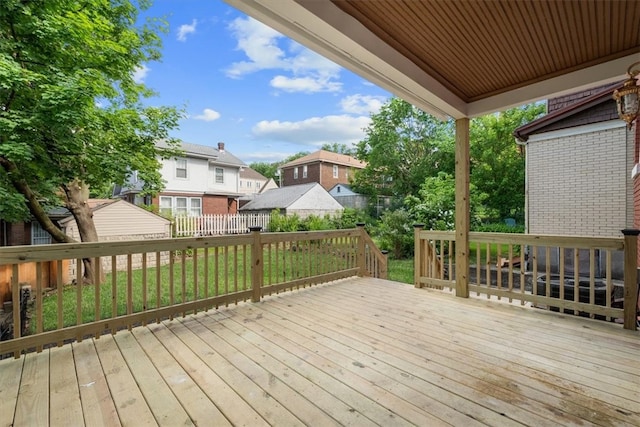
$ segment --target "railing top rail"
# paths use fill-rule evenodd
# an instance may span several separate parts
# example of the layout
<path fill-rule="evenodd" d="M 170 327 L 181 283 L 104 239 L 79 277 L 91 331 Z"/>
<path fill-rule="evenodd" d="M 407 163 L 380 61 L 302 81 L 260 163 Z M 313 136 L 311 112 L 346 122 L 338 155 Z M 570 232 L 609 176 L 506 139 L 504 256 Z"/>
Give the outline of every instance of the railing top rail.
<path fill-rule="evenodd" d="M 343 229 L 341 230 L 326 230 L 316 231 L 294 232 L 269 232 L 261 234 L 261 241 L 264 243 L 272 243 L 284 241 L 318 240 L 322 239 L 342 237 L 355 237 L 360 236 L 360 231 L 357 229 Z"/>
<path fill-rule="evenodd" d="M 469 232 L 469 241 L 485 243 L 495 243 L 538 246 L 552 246 L 572 248 L 597 249 L 609 249 L 620 250 L 624 249 L 624 237 L 598 237 L 534 234 L 506 233 Z M 455 231 L 439 231 L 421 230 L 418 235 L 422 239 L 455 240 Z"/>
<path fill-rule="evenodd" d="M 107 256 L 151 252 L 158 252 L 210 247 L 219 247 L 248 244 L 253 242 L 251 235 L 234 235 L 232 236 L 221 236 L 186 238 L 172 238 L 148 240 L 117 241 L 72 243 L 45 245 L 31 245 L 0 247 L 0 264 L 13 264 L 29 262 L 39 262 L 57 260 Z"/>

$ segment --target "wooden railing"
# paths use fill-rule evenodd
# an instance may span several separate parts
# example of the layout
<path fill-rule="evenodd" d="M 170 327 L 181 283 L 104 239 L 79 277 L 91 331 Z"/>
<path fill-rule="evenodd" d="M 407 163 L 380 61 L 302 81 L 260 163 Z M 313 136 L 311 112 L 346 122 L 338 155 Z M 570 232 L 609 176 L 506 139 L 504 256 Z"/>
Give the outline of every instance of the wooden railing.
<path fill-rule="evenodd" d="M 249 232 L 249 228 L 258 226 L 264 230 L 268 229 L 270 218 L 270 214 L 210 214 L 212 215 L 190 216 L 177 216 L 173 221 L 174 231 L 174 235 L 178 237 L 191 237 L 210 236 L 230 234 L 244 234 Z"/>
<path fill-rule="evenodd" d="M 631 229 L 626 236 L 618 238 L 603 238 L 497 233 L 469 233 L 469 292 L 507 300 L 561 312 L 623 322 L 626 329 L 636 329 L 637 291 L 637 237 Z M 425 231 L 418 225 L 415 229 L 415 286 L 455 290 L 455 231 Z"/>
<path fill-rule="evenodd" d="M 386 278 L 386 256 L 376 248 L 363 227 L 346 230 L 281 233 L 261 233 L 257 227 L 246 235 L 117 242 L 83 243 L 34 246 L 0 247 L 0 265 L 8 265 L 13 273 L 11 280 L 11 316 L 13 331 L 11 338 L 0 342 L 0 356 L 13 353 L 16 358 L 23 352 L 34 350 L 40 351 L 47 346 L 104 334 L 135 326 L 248 300 L 258 301 L 266 294 L 299 288 L 353 276 L 369 276 Z M 72 285 L 60 280 L 51 288 L 44 281 L 43 264 L 54 263 L 60 272 L 64 263 L 82 266 L 82 260 L 87 258 L 102 266 L 109 265 L 97 273 L 101 284 Z M 20 301 L 22 285 L 19 266 L 26 262 L 36 263 L 36 281 L 30 286 L 33 302 L 25 319 Z M 82 268 L 75 268 L 75 283 L 83 283 Z"/>

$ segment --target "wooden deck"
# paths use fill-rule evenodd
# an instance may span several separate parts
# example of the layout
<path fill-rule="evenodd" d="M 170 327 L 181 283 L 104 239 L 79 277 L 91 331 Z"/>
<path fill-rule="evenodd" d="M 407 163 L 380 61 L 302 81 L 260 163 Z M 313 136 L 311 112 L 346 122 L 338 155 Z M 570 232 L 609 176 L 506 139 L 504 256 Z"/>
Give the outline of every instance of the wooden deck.
<path fill-rule="evenodd" d="M 226 425 L 326 426 L 339 425 L 501 426 L 520 425 L 640 425 L 640 334 L 609 323 L 472 298 L 466 300 L 443 293 L 382 280 L 361 278 L 351 279 L 265 298 L 262 302 L 242 304 L 119 333 L 0 362 L 0 426 L 189 425 L 211 426 Z"/>

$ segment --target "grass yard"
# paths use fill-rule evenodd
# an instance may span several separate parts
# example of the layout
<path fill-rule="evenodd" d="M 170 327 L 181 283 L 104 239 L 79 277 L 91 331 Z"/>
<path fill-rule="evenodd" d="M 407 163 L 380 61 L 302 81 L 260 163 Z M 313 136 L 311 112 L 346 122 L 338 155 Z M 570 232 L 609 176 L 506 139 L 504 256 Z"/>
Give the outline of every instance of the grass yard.
<path fill-rule="evenodd" d="M 128 295 L 131 295 L 133 313 L 201 299 L 251 289 L 250 247 L 223 247 L 216 253 L 211 249 L 206 263 L 203 252 L 199 252 L 195 262 L 193 256 L 177 256 L 173 265 L 160 266 L 159 275 L 154 262 L 149 262 L 145 275 L 142 269 L 132 270 L 130 282 L 126 271 L 118 271 L 115 276 L 107 273 L 103 284 L 99 286 L 85 285 L 79 289 L 74 285 L 65 285 L 61 294 L 53 290 L 43 296 L 43 330 L 47 331 L 78 324 L 77 306 L 81 306 L 81 324 L 127 314 Z M 316 247 L 298 245 L 294 250 L 282 249 L 277 253 L 265 253 L 264 286 L 347 268 L 354 258 L 344 255 L 336 257 L 336 253 L 324 252 Z M 35 333 L 36 321 L 32 315 L 31 329 Z M 99 302 L 99 316 L 96 316 L 96 298 Z M 62 305 L 62 316 L 58 317 L 58 305 Z"/>
<path fill-rule="evenodd" d="M 414 284 L 414 258 L 408 259 L 388 259 L 388 279 L 394 281 L 410 284 Z"/>

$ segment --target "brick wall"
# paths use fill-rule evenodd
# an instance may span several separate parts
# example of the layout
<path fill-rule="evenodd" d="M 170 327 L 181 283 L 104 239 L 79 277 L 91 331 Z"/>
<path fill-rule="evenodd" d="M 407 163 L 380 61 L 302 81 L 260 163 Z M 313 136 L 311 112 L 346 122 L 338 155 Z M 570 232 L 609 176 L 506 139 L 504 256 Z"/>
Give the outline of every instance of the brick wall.
<path fill-rule="evenodd" d="M 528 186 L 529 232 L 536 234 L 565 234 L 595 236 L 620 236 L 620 230 L 629 226 L 633 217 L 633 184 L 629 178 L 633 162 L 634 144 L 626 144 L 626 133 L 624 128 L 614 128 L 541 141 L 530 142 L 527 147 L 527 178 Z"/>
<path fill-rule="evenodd" d="M 337 184 L 349 184 L 349 179 L 353 178 L 355 171 L 353 168 L 341 165 L 338 165 L 338 178 L 333 178 L 333 163 L 318 163 L 308 164 L 307 177 L 303 179 L 303 165 L 297 166 L 298 170 L 298 178 L 294 180 L 294 168 L 288 168 L 283 170 L 283 186 L 289 186 L 316 182 L 321 184 L 324 189 L 328 191 Z"/>
<path fill-rule="evenodd" d="M 237 213 L 237 206 L 235 200 L 231 199 L 231 204 L 229 199 L 227 196 L 205 195 L 203 198 L 202 212 L 204 215 L 213 214 L 220 214 Z"/>

